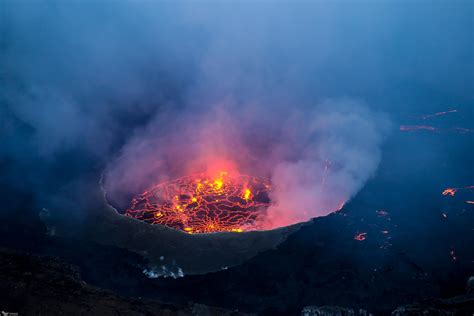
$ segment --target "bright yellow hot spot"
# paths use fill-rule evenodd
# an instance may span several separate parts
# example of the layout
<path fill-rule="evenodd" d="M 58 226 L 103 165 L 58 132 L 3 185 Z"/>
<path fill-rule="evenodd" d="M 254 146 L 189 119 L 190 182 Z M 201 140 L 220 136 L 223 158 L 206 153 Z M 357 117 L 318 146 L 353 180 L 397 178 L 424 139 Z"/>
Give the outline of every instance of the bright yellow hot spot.
<path fill-rule="evenodd" d="M 215 190 L 218 191 L 223 188 L 224 180 L 223 178 L 229 174 L 225 171 L 222 171 L 219 173 L 220 177 L 215 180 L 214 179 L 213 185 Z"/>
<path fill-rule="evenodd" d="M 192 229 L 191 227 L 190 227 L 185 227 L 184 230 L 188 232 L 193 230 Z"/>
<path fill-rule="evenodd" d="M 251 193 L 250 189 L 246 189 L 244 193 L 244 199 L 247 200 L 250 198 Z"/>
<path fill-rule="evenodd" d="M 220 190 L 221 189 L 223 185 L 223 181 L 221 177 L 220 179 L 218 179 L 214 181 L 214 185 L 216 190 Z"/>
<path fill-rule="evenodd" d="M 230 230 L 233 232 L 243 232 L 243 230 L 239 228 L 235 228 L 235 229 Z"/>
<path fill-rule="evenodd" d="M 197 198 L 193 197 L 192 200 L 192 202 L 197 202 Z"/>

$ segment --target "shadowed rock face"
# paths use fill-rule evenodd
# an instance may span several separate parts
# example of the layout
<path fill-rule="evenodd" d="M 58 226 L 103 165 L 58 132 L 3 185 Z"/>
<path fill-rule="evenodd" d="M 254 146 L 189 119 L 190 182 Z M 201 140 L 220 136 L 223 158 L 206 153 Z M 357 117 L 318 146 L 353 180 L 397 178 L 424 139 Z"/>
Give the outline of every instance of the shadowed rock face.
<path fill-rule="evenodd" d="M 110 208 L 104 208 L 104 213 L 85 222 L 84 230 L 88 239 L 100 243 L 116 246 L 140 253 L 149 259 L 152 267 L 171 266 L 182 269 L 185 274 L 197 274 L 211 272 L 238 265 L 261 252 L 275 247 L 285 240 L 287 236 L 298 229 L 302 225 L 295 225 L 268 231 L 256 231 L 241 233 L 233 233 L 229 232 L 223 233 L 197 234 L 191 235 L 159 225 L 151 225 L 122 215 Z"/>
<path fill-rule="evenodd" d="M 474 276 L 470 276 L 472 277 L 469 277 L 467 284 L 467 293 L 470 294 L 474 295 Z"/>
<path fill-rule="evenodd" d="M 55 225 L 53 218 L 49 219 L 50 228 L 56 227 L 57 236 L 46 235 L 36 215 L 37 209 L 27 204 L 27 198 L 16 199 L 25 203 L 0 224 L 0 246 L 58 257 L 79 267 L 83 280 L 92 285 L 113 291 L 125 297 L 144 297 L 184 306 L 190 301 L 226 309 L 270 315 L 298 315 L 305 306 L 342 306 L 355 310 L 364 309 L 376 315 L 389 315 L 398 307 L 436 297 L 444 298 L 446 307 L 447 298 L 462 295 L 466 289 L 466 279 L 473 274 L 474 214 L 471 204 L 466 204 L 462 198 L 446 197 L 440 194 L 450 180 L 433 172 L 432 166 L 414 165 L 413 170 L 403 169 L 411 157 L 391 152 L 386 156 L 392 158 L 374 179 L 340 212 L 314 220 L 293 233 L 275 248 L 260 253 L 237 266 L 204 275 L 187 275 L 183 278 L 149 279 L 141 272 L 149 265 L 138 252 L 146 251 L 141 248 L 134 252 L 122 249 L 141 232 L 130 229 L 129 219 L 118 216 L 104 204 L 100 190 L 91 190 L 96 195 L 80 196 L 95 206 L 87 209 L 91 215 L 78 225 L 67 227 L 64 221 Z M 465 174 L 466 167 L 456 182 L 470 183 L 472 177 Z M 136 221 L 144 232 L 157 228 Z M 440 157 L 438 168 L 452 172 Z M 434 174 L 429 182 L 419 175 L 420 170 L 425 174 Z M 359 233 L 366 233 L 364 241 L 353 239 Z M 420 146 L 424 142 L 416 139 L 410 147 Z M 424 306 L 439 307 L 428 301 Z M 73 239 L 68 237 L 86 237 L 89 241 L 79 238 Z M 96 173 L 90 183 L 97 182 Z M 428 146 L 426 156 L 432 156 Z M 0 195 L 12 195 L 3 190 Z M 116 241 L 120 248 L 111 246 Z M 173 246 L 182 247 L 177 241 Z M 456 258 L 451 257 L 454 249 Z"/>
<path fill-rule="evenodd" d="M 467 294 L 459 296 L 442 300 L 442 299 L 433 300 L 425 302 L 406 305 L 398 307 L 390 314 L 393 316 L 414 316 L 421 315 L 444 316 L 451 316 L 472 315 L 474 312 L 474 295 Z"/>
<path fill-rule="evenodd" d="M 94 198 L 96 211 L 90 213 L 81 225 L 80 230 L 62 224 L 55 224 L 55 219 L 47 216 L 42 217 L 49 229 L 59 236 L 71 236 L 78 237 L 105 245 L 110 245 L 130 250 L 140 254 L 149 259 L 151 272 L 160 274 L 164 271 L 169 271 L 176 274 L 178 270 L 185 274 L 197 274 L 217 271 L 240 264 L 253 257 L 263 251 L 274 248 L 288 237 L 292 233 L 298 230 L 304 223 L 266 231 L 254 231 L 238 233 L 231 232 L 200 234 L 189 234 L 160 225 L 152 225 L 120 214 L 107 203 L 104 192 L 98 182 L 91 179 L 89 185 L 90 193 Z"/>
<path fill-rule="evenodd" d="M 19 313 L 19 315 L 149 315 L 165 315 L 169 316 L 176 315 L 225 315 L 229 316 L 248 315 L 234 311 L 211 307 L 200 304 L 189 304 L 184 306 L 169 304 L 148 300 L 125 298 L 116 295 L 111 292 L 98 289 L 83 282 L 76 267 L 54 258 L 29 255 L 0 250 L 0 302 L 2 310 Z"/>
<path fill-rule="evenodd" d="M 346 308 L 337 306 L 324 306 L 320 307 L 314 306 L 308 306 L 303 309 L 301 316 L 374 316 L 363 309 L 358 310 L 358 311 L 350 308 Z"/>

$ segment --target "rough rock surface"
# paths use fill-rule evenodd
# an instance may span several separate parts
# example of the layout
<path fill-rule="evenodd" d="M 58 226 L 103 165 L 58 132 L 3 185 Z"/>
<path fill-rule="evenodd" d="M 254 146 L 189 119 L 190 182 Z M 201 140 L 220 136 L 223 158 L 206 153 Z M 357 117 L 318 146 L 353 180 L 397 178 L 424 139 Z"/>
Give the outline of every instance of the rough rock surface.
<path fill-rule="evenodd" d="M 128 251 L 114 244 L 100 245 L 88 241 L 97 239 L 93 236 L 82 238 L 69 238 L 45 234 L 36 213 L 38 209 L 26 195 L 21 198 L 8 191 L 0 191 L 4 208 L 11 207 L 8 217 L 0 211 L 0 246 L 36 254 L 53 256 L 79 267 L 82 280 L 97 287 L 110 290 L 123 297 L 132 298 L 140 297 L 174 304 L 186 307 L 190 301 L 226 309 L 257 313 L 264 315 L 299 315 L 305 306 L 345 306 L 356 309 L 362 308 L 376 315 L 389 315 L 398 307 L 435 297 L 444 298 L 444 303 L 459 301 L 466 306 L 473 305 L 464 299 L 467 278 L 473 275 L 474 205 L 466 204 L 463 198 L 442 196 L 441 191 L 450 180 L 440 177 L 428 182 L 419 173 L 438 175 L 432 171 L 445 167 L 445 160 L 440 159 L 437 167 L 414 164 L 412 169 L 405 168 L 413 161 L 411 155 L 400 155 L 397 151 L 386 154 L 389 160 L 383 163 L 377 177 L 372 180 L 338 213 L 317 219 L 292 234 L 276 248 L 265 251 L 237 266 L 219 266 L 219 271 L 203 275 L 191 275 L 181 264 L 185 277 L 148 279 L 142 270 L 153 268 L 139 253 Z M 88 205 L 93 205 L 87 213 L 99 213 L 102 196 L 97 193 L 98 206 L 87 196 Z M 422 141 L 402 138 L 407 150 L 419 147 Z M 77 228 L 84 228 L 86 224 L 71 220 L 72 215 L 67 212 L 69 222 Z M 118 228 L 124 239 L 132 238 L 130 230 Z M 422 148 L 427 160 L 434 157 L 428 148 Z M 213 255 L 200 258 L 202 264 L 213 260 Z M 354 240 L 355 235 L 364 232 L 366 240 Z M 179 245 L 181 239 L 171 239 L 169 245 Z M 27 300 L 18 295 L 17 307 Z M 441 309 L 451 309 L 452 307 L 433 305 L 426 305 Z M 7 296 L 0 298 L 2 305 L 9 300 Z M 13 203 L 7 204 L 9 196 L 14 196 Z M 238 252 L 229 251 L 232 257 L 239 256 Z M 148 243 L 154 243 L 157 239 L 149 238 Z M 397 143 L 386 147 L 396 149 Z M 189 261 L 196 260 L 195 256 L 189 256 Z M 472 177 L 467 177 L 464 182 L 468 183 Z"/>
<path fill-rule="evenodd" d="M 466 287 L 467 294 L 474 294 L 474 276 L 470 276 L 467 282 L 467 289 Z"/>
<path fill-rule="evenodd" d="M 474 280 L 472 276 L 468 278 L 467 285 L 467 290 L 465 295 L 456 296 L 451 298 L 427 301 L 422 303 L 411 304 L 398 307 L 392 312 L 392 316 L 411 316 L 422 315 L 443 316 L 474 315 L 474 294 L 471 287 Z"/>
<path fill-rule="evenodd" d="M 392 312 L 392 316 L 415 316 L 420 315 L 441 316 L 452 316 L 457 315 L 456 311 L 445 310 L 434 307 L 424 305 L 420 304 L 412 304 L 410 305 L 402 306 L 398 308 Z"/>
<path fill-rule="evenodd" d="M 320 306 L 322 307 L 314 306 L 306 306 L 302 311 L 301 315 L 304 316 L 373 316 L 369 313 L 367 311 L 362 309 L 356 310 L 349 308 L 342 307 L 336 306 Z"/>
<path fill-rule="evenodd" d="M 154 315 L 245 315 L 239 312 L 190 303 L 186 306 L 167 304 L 151 300 L 143 300 L 139 298 L 124 298 L 116 295 L 111 292 L 102 290 L 91 286 L 82 281 L 76 267 L 54 258 L 30 255 L 1 250 L 0 255 L 0 310 L 16 313 L 22 315 Z"/>

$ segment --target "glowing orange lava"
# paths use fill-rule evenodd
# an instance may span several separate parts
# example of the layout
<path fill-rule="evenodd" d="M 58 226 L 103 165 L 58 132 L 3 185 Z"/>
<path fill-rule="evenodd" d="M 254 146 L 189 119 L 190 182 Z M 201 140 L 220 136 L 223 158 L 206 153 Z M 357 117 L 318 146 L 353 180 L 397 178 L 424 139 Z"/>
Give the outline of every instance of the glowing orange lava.
<path fill-rule="evenodd" d="M 447 189 L 443 190 L 442 195 L 447 196 L 455 196 L 456 192 L 459 190 L 474 189 L 474 186 L 465 186 L 467 187 L 450 188 L 445 188 Z"/>
<path fill-rule="evenodd" d="M 268 195 L 271 188 L 268 182 L 260 178 L 221 171 L 218 175 L 213 177 L 203 173 L 184 177 L 159 184 L 144 192 L 138 197 L 133 199 L 130 208 L 126 210 L 125 215 L 137 219 L 153 224 L 163 225 L 192 234 L 197 233 L 222 232 L 240 232 L 261 229 L 266 213 L 266 208 L 271 204 Z"/>
<path fill-rule="evenodd" d="M 449 188 L 445 189 L 442 193 L 442 195 L 447 196 L 447 195 L 454 196 L 457 190 L 456 188 Z"/>

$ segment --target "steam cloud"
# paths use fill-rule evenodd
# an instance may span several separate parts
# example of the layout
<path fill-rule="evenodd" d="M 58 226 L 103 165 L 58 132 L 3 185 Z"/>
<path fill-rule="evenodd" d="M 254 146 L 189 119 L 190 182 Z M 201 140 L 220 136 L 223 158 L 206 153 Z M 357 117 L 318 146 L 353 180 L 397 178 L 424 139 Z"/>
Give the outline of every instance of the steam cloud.
<path fill-rule="evenodd" d="M 82 213 L 90 206 L 81 195 L 88 189 L 80 175 L 95 168 L 106 170 L 105 187 L 114 201 L 125 208 L 131 196 L 151 184 L 189 172 L 208 169 L 230 160 L 240 172 L 269 177 L 274 186 L 269 227 L 292 223 L 328 213 L 355 194 L 375 171 L 379 162 L 381 143 L 390 125 L 384 112 L 401 102 L 391 83 L 406 77 L 422 82 L 429 74 L 430 84 L 454 93 L 463 87 L 464 78 L 444 76 L 446 69 L 464 69 L 465 57 L 454 54 L 465 42 L 448 35 L 464 21 L 469 25 L 469 19 L 453 6 L 439 11 L 441 4 L 394 13 L 390 4 L 365 4 L 355 11 L 341 3 L 294 4 L 282 2 L 278 5 L 260 3 L 234 4 L 123 2 L 114 3 L 45 1 L 40 3 L 3 1 L 0 23 L 1 87 L 0 125 L 2 185 L 32 193 L 38 210 L 45 207 L 70 217 L 72 212 Z M 413 34 L 430 39 L 418 42 L 415 55 L 425 54 L 423 61 L 398 48 L 414 39 L 399 34 Z M 433 51 L 429 45 L 436 37 L 449 51 Z M 445 23 L 438 27 L 440 18 L 457 20 L 457 24 Z M 419 26 L 418 13 L 422 9 L 427 20 Z M 403 96 L 403 103 L 411 111 L 413 104 Z M 416 93 L 405 90 L 406 95 Z"/>
<path fill-rule="evenodd" d="M 389 125 L 387 118 L 368 109 L 365 105 L 346 99 L 325 101 L 303 112 L 296 106 L 288 106 L 291 110 L 280 116 L 269 113 L 271 120 L 260 120 L 262 116 L 255 113 L 268 111 L 265 104 L 252 103 L 252 108 L 241 112 L 245 105 L 236 103 L 221 103 L 202 114 L 180 112 L 180 118 L 168 118 L 169 127 L 160 121 L 151 123 L 147 130 L 139 134 L 125 146 L 119 159 L 110 166 L 106 180 L 106 187 L 113 199 L 126 205 L 131 194 L 143 190 L 157 182 L 197 172 L 235 169 L 240 172 L 271 178 L 273 190 L 270 197 L 273 204 L 268 210 L 266 228 L 273 228 L 303 221 L 332 212 L 359 190 L 365 182 L 375 171 L 381 156 L 380 148 L 383 137 Z"/>

